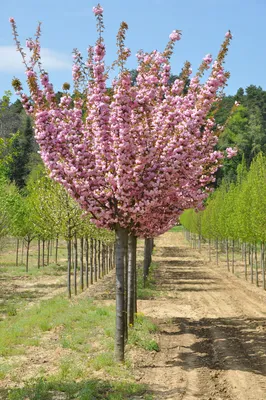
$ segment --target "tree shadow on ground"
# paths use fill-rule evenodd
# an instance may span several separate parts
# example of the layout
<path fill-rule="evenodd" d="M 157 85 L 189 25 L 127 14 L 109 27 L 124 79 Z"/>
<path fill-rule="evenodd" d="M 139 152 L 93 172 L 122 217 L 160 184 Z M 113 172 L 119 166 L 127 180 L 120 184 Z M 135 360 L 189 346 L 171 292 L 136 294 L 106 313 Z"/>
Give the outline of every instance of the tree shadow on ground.
<path fill-rule="evenodd" d="M 196 261 L 185 261 L 179 264 L 175 262 L 172 263 L 162 262 L 163 268 L 161 267 L 156 270 L 155 275 L 156 281 L 160 282 L 160 288 L 169 291 L 209 291 L 216 291 L 221 290 L 219 283 L 220 280 L 206 272 L 202 269 L 200 264 Z"/>
<path fill-rule="evenodd" d="M 210 369 L 247 371 L 256 374 L 266 376 L 266 318 L 204 318 L 199 320 L 195 320 L 184 318 L 177 318 L 172 320 L 172 325 L 175 329 L 170 332 L 162 332 L 162 334 L 169 335 L 176 335 L 193 334 L 196 338 L 196 342 L 187 347 L 181 347 L 176 359 L 167 361 L 168 367 L 179 366 L 185 369 L 190 369 L 206 367 Z M 191 361 L 191 356 L 193 356 L 193 362 L 188 362 L 188 357 Z"/>
<path fill-rule="evenodd" d="M 145 386 L 133 383 L 116 381 L 88 380 L 84 380 L 79 382 L 71 381 L 50 381 L 43 379 L 40 379 L 28 382 L 24 388 L 18 388 L 0 389 L 0 400 L 20 400 L 24 399 L 31 400 L 70 400 L 74 399 L 85 400 L 102 400 L 104 399 L 109 400 L 140 399 L 150 399 Z"/>
<path fill-rule="evenodd" d="M 170 247 L 159 247 L 157 252 L 156 255 L 157 256 L 165 258 L 172 257 L 188 257 L 188 253 L 189 255 L 193 255 L 193 258 L 201 258 L 201 256 L 199 252 L 197 250 L 193 249 L 188 250 L 188 248 Z"/>

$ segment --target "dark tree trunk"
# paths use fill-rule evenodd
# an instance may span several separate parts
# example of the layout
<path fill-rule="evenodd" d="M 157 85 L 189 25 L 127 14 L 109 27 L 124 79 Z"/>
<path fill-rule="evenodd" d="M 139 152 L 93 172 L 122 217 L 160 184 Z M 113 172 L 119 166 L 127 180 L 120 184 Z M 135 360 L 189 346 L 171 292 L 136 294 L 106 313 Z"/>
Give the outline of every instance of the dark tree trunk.
<path fill-rule="evenodd" d="M 128 314 L 128 319 L 129 325 L 134 325 L 134 319 L 135 297 L 135 288 L 136 262 L 136 237 L 134 236 L 129 235 L 128 240 L 128 306 L 127 310 Z"/>
<path fill-rule="evenodd" d="M 150 238 L 145 238 L 144 251 L 144 259 L 143 274 L 143 278 L 144 288 L 146 285 L 147 279 L 151 262 L 152 246 L 152 239 Z"/>
<path fill-rule="evenodd" d="M 90 283 L 93 284 L 93 261 L 94 251 L 93 240 L 91 237 L 90 242 Z"/>
<path fill-rule="evenodd" d="M 24 238 L 22 241 L 21 257 L 21 263 L 23 266 L 24 254 Z"/>
<path fill-rule="evenodd" d="M 85 266 L 86 270 L 85 272 L 86 276 L 86 286 L 88 289 L 89 283 L 89 244 L 88 237 L 86 237 L 85 241 L 86 247 L 86 251 L 85 256 L 86 268 Z"/>
<path fill-rule="evenodd" d="M 84 246 L 84 241 L 83 237 L 81 238 L 80 239 L 80 287 L 82 292 L 84 289 L 84 264 L 83 260 Z"/>
<path fill-rule="evenodd" d="M 106 246 L 104 242 L 102 244 L 102 275 L 103 277 L 106 273 Z"/>
<path fill-rule="evenodd" d="M 258 277 L 258 264 L 257 249 L 257 243 L 255 243 L 255 274 L 256 282 L 256 286 L 259 286 Z"/>
<path fill-rule="evenodd" d="M 30 241 L 27 241 L 26 244 L 26 272 L 28 272 L 29 262 L 29 255 Z"/>
<path fill-rule="evenodd" d="M 264 291 L 266 289 L 265 274 L 265 244 L 266 243 L 262 242 L 261 249 L 261 261 L 262 277 L 262 283 Z"/>
<path fill-rule="evenodd" d="M 56 238 L 55 251 L 55 262 L 57 266 L 58 260 L 58 242 L 59 244 L 58 234 Z"/>
<path fill-rule="evenodd" d="M 41 247 L 40 240 L 38 237 L 38 252 L 37 265 L 38 269 L 40 268 L 40 264 L 41 252 Z"/>
<path fill-rule="evenodd" d="M 47 243 L 47 266 L 49 266 L 50 258 L 50 240 L 48 240 Z"/>
<path fill-rule="evenodd" d="M 228 271 L 230 271 L 229 256 L 229 252 L 228 239 L 226 239 L 226 253 L 227 267 Z"/>
<path fill-rule="evenodd" d="M 98 240 L 94 239 L 94 281 L 97 282 L 98 278 L 97 270 L 98 266 L 97 265 L 97 241 Z"/>
<path fill-rule="evenodd" d="M 42 267 L 46 266 L 45 265 L 45 240 L 42 240 Z"/>
<path fill-rule="evenodd" d="M 102 275 L 102 267 L 101 260 L 102 262 L 101 257 L 101 242 L 102 241 L 98 240 L 98 251 L 97 255 L 98 259 L 98 278 L 101 279 Z"/>
<path fill-rule="evenodd" d="M 247 258 L 246 247 L 246 243 L 244 243 L 244 262 L 245 276 L 246 281 L 247 279 Z"/>
<path fill-rule="evenodd" d="M 115 357 L 117 361 L 122 362 L 124 361 L 125 337 L 125 329 L 124 324 L 125 320 L 124 315 L 125 310 L 124 309 L 124 284 L 125 262 L 125 250 L 127 239 L 128 234 L 126 229 L 117 226 L 116 231 L 116 247 L 115 251 L 116 261 L 116 323 L 115 346 Z"/>
<path fill-rule="evenodd" d="M 251 273 L 251 283 L 255 282 L 254 281 L 253 266 L 253 243 L 251 246 L 251 261 L 250 265 Z"/>
<path fill-rule="evenodd" d="M 68 293 L 68 297 L 71 298 L 71 257 L 71 241 L 70 236 L 67 241 L 67 248 L 68 266 L 68 276 L 67 283 Z"/>
<path fill-rule="evenodd" d="M 74 292 L 76 296 L 77 294 L 77 277 L 78 259 L 77 237 L 75 233 L 74 242 Z"/>
<path fill-rule="evenodd" d="M 219 242 L 217 238 L 216 240 L 216 265 L 220 264 L 219 263 Z"/>
<path fill-rule="evenodd" d="M 113 270 L 112 269 L 112 261 L 113 257 L 112 248 L 113 247 L 109 246 L 109 271 Z"/>
<path fill-rule="evenodd" d="M 232 243 L 232 271 L 234 274 L 235 270 L 234 263 L 235 249 L 235 242 L 233 238 Z"/>

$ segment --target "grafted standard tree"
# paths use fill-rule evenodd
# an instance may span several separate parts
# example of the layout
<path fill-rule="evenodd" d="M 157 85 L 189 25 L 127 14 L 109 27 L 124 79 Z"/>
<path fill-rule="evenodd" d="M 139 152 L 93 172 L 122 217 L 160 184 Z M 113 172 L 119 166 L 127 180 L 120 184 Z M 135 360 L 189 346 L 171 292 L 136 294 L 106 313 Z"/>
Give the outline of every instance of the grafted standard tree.
<path fill-rule="evenodd" d="M 117 306 L 115 355 L 120 362 L 124 359 L 125 327 L 124 275 L 127 238 L 129 233 L 134 236 L 153 237 L 165 231 L 175 223 L 177 217 L 184 208 L 201 206 L 208 193 L 207 185 L 214 180 L 214 174 L 222 162 L 224 155 L 214 150 L 218 133 L 214 131 L 214 120 L 208 116 L 214 102 L 219 100 L 218 91 L 224 87 L 228 75 L 222 66 L 231 37 L 228 32 L 206 83 L 199 82 L 212 62 L 212 56 L 206 55 L 196 76 L 190 79 L 190 85 L 184 90 L 191 72 L 190 64 L 186 63 L 180 76 L 169 86 L 171 72 L 170 61 L 175 42 L 182 37 L 177 29 L 170 34 L 170 39 L 164 51 L 139 52 L 137 56 L 139 66 L 135 85 L 131 84 L 131 74 L 125 67 L 125 63 L 131 52 L 124 44 L 127 24 L 123 22 L 117 35 L 118 59 L 114 64 L 119 70 L 118 78 L 113 81 L 111 90 L 107 90 L 108 72 L 104 63 L 105 47 L 103 36 L 103 8 L 99 5 L 92 10 L 96 16 L 99 35 L 96 45 L 88 48 L 88 58 L 86 64 L 78 50 L 74 51 L 73 79 L 74 85 L 73 97 L 68 93 L 69 85 L 64 85 L 65 93 L 58 105 L 55 93 L 47 72 L 42 69 L 40 53 L 40 27 L 38 27 L 35 38 L 26 41 L 31 53 L 29 63 L 19 42 L 14 19 L 10 18 L 17 47 L 23 57 L 31 98 L 24 93 L 20 81 L 14 78 L 13 83 L 27 113 L 33 117 L 35 124 L 35 135 L 40 147 L 42 158 L 54 179 L 64 185 L 85 211 L 92 214 L 96 226 L 116 230 L 116 292 Z"/>

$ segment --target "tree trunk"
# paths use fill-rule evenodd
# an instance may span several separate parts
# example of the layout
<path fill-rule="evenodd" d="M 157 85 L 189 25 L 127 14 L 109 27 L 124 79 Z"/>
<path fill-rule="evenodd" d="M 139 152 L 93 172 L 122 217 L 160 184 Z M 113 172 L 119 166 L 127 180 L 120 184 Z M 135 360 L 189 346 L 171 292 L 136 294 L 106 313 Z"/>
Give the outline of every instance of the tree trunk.
<path fill-rule="evenodd" d="M 200 234 L 199 233 L 198 240 L 198 246 L 199 244 L 198 249 L 201 254 L 201 240 L 202 238 Z"/>
<path fill-rule="evenodd" d="M 84 289 L 84 264 L 83 260 L 84 246 L 84 240 L 82 236 L 80 239 L 80 287 L 82 292 Z"/>
<path fill-rule="evenodd" d="M 76 296 L 77 294 L 77 276 L 78 260 L 78 254 L 77 241 L 77 237 L 75 233 L 74 242 L 74 292 Z"/>
<path fill-rule="evenodd" d="M 98 279 L 97 270 L 98 266 L 97 265 L 97 241 L 98 240 L 94 239 L 94 280 L 96 283 Z"/>
<path fill-rule="evenodd" d="M 124 286 L 125 254 L 125 250 L 127 239 L 128 234 L 126 229 L 117 226 L 115 233 L 116 233 L 116 247 L 115 251 L 116 261 L 116 323 L 115 346 L 115 357 L 117 361 L 122 362 L 124 361 L 125 338 L 124 331 L 125 333 L 124 324 L 125 320 L 124 315 Z"/>
<path fill-rule="evenodd" d="M 55 262 L 57 266 L 58 260 L 58 242 L 59 244 L 58 234 L 56 238 L 55 255 Z"/>
<path fill-rule="evenodd" d="M 113 255 L 112 248 L 113 247 L 109 246 L 109 270 L 110 272 L 113 268 L 112 262 L 113 258 Z"/>
<path fill-rule="evenodd" d="M 98 240 L 98 251 L 97 255 L 98 259 L 98 278 L 101 279 L 102 275 L 102 267 L 101 260 L 102 262 L 101 257 L 101 242 L 102 241 Z"/>
<path fill-rule="evenodd" d="M 45 265 L 45 240 L 42 240 L 42 267 L 46 266 Z"/>
<path fill-rule="evenodd" d="M 250 265 L 251 271 L 251 283 L 255 282 L 254 281 L 253 266 L 253 243 L 251 246 L 251 261 Z"/>
<path fill-rule="evenodd" d="M 259 286 L 258 277 L 258 264 L 257 249 L 257 243 L 255 243 L 255 270 L 256 284 L 257 288 Z"/>
<path fill-rule="evenodd" d="M 262 242 L 261 247 L 261 264 L 262 280 L 262 286 L 264 290 L 266 289 L 265 274 L 265 246 L 264 242 Z"/>
<path fill-rule="evenodd" d="M 71 241 L 70 236 L 67 241 L 67 246 L 68 264 L 68 276 L 67 285 L 68 293 L 68 297 L 71 298 L 71 246 Z"/>
<path fill-rule="evenodd" d="M 232 272 L 235 273 L 234 263 L 235 249 L 235 242 L 233 238 L 232 243 Z"/>
<path fill-rule="evenodd" d="M 37 261 L 37 265 L 38 269 L 40 268 L 40 264 L 41 252 L 41 247 L 40 240 L 39 237 L 37 242 L 38 244 L 38 248 Z"/>
<path fill-rule="evenodd" d="M 19 239 L 17 239 L 16 244 L 16 266 L 18 266 L 19 251 Z"/>
<path fill-rule="evenodd" d="M 149 238 L 145 238 L 144 251 L 144 256 L 143 275 L 143 283 L 145 288 L 147 280 L 147 279 L 151 262 L 151 255 L 152 251 L 151 244 L 151 239 Z"/>
<path fill-rule="evenodd" d="M 106 246 L 104 242 L 102 244 L 102 275 L 105 276 L 106 272 Z"/>
<path fill-rule="evenodd" d="M 217 238 L 216 240 L 216 265 L 220 264 L 219 263 L 219 242 Z"/>
<path fill-rule="evenodd" d="M 24 238 L 22 241 L 21 257 L 21 263 L 23 266 L 24 252 Z"/>
<path fill-rule="evenodd" d="M 226 239 L 226 253 L 227 267 L 228 271 L 230 272 L 229 256 L 229 252 L 228 239 Z"/>
<path fill-rule="evenodd" d="M 30 241 L 27 241 L 26 244 L 26 272 L 28 272 L 29 262 L 29 255 Z"/>
<path fill-rule="evenodd" d="M 50 258 L 50 240 L 48 240 L 47 243 L 47 266 L 49 266 Z"/>
<path fill-rule="evenodd" d="M 89 243 L 88 238 L 87 236 L 85 240 L 86 246 L 86 251 L 85 256 L 86 268 L 85 266 L 86 270 L 85 272 L 86 276 L 86 286 L 88 289 L 89 283 Z"/>
<path fill-rule="evenodd" d="M 109 253 L 109 248 L 108 244 L 105 244 L 104 247 L 104 260 L 105 258 L 104 267 L 104 273 L 105 275 L 108 274 Z"/>
<path fill-rule="evenodd" d="M 246 243 L 244 243 L 244 261 L 245 265 L 244 263 L 245 267 L 244 267 L 245 269 L 245 278 L 247 281 L 247 260 L 246 247 Z"/>
<path fill-rule="evenodd" d="M 133 326 L 134 324 L 135 294 L 135 290 L 134 286 L 135 286 L 136 264 L 136 236 L 129 235 L 128 240 L 128 306 L 127 310 L 128 314 L 128 319 L 129 325 Z"/>
<path fill-rule="evenodd" d="M 90 242 L 90 283 L 93 284 L 93 261 L 94 251 L 93 240 L 91 237 Z"/>

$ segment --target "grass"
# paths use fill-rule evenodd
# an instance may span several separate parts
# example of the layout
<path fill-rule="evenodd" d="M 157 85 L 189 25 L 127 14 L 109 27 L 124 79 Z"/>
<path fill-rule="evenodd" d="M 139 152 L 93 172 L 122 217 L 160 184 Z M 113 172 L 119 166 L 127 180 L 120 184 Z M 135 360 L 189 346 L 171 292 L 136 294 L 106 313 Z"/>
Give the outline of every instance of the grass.
<path fill-rule="evenodd" d="M 15 266 L 15 252 L 16 244 L 14 240 L 8 239 L 5 246 L 2 250 L 0 256 L 0 274 L 1 278 L 0 293 L 0 319 L 9 316 L 14 316 L 30 302 L 34 302 L 47 294 L 52 289 L 56 289 L 65 286 L 65 282 L 59 283 L 61 277 L 65 277 L 67 269 L 66 260 L 66 251 L 64 241 L 60 242 L 58 254 L 58 265 L 52 263 L 47 266 L 37 268 L 37 241 L 32 243 L 29 262 L 29 269 L 28 274 L 25 270 L 25 266 L 21 264 Z M 55 250 L 53 250 L 53 256 L 49 258 L 52 262 Z M 19 257 L 19 263 L 21 260 L 21 253 Z M 49 277 L 45 279 L 41 278 Z M 24 260 L 25 262 L 25 253 Z"/>
<path fill-rule="evenodd" d="M 15 267 L 14 262 L 14 249 L 1 254 L 1 260 L 6 264 L 0 267 L 0 273 L 5 282 L 11 283 L 0 291 L 3 300 L 0 304 L 0 315 L 5 313 L 5 319 L 0 322 L 0 380 L 6 377 L 18 385 L 23 381 L 26 385 L 22 388 L 0 389 L 0 398 L 13 400 L 72 399 L 107 399 L 111 400 L 134 399 L 138 396 L 142 399 L 148 400 L 152 399 L 143 385 L 139 385 L 134 382 L 131 365 L 129 359 L 123 364 L 117 364 L 113 358 L 114 350 L 115 310 L 114 306 L 99 304 L 88 298 L 75 298 L 70 301 L 63 296 L 57 296 L 47 300 L 40 300 L 46 286 L 46 282 L 40 279 L 46 275 L 65 275 L 65 264 L 62 256 L 63 263 L 59 266 L 54 264 L 38 269 L 34 263 L 35 252 L 34 245 L 28 275 L 24 266 Z M 128 342 L 130 348 L 136 346 L 147 351 L 159 351 L 159 347 L 154 337 L 158 327 L 141 314 L 137 314 L 135 327 L 130 327 Z M 142 287 L 141 279 L 139 279 L 139 289 L 140 297 L 148 298 L 160 295 L 156 289 L 154 273 L 157 265 L 153 264 L 146 288 Z M 27 372 L 29 365 L 23 364 L 30 353 L 38 355 L 38 347 L 42 348 L 42 354 L 53 355 L 61 348 L 57 356 L 44 363 L 36 361 L 35 370 L 31 372 Z M 12 284 L 17 285 L 17 279 L 22 281 L 18 291 L 12 289 Z M 30 291 L 25 283 L 34 280 L 34 286 Z M 29 301 L 33 302 L 30 308 L 24 308 Z M 34 304 L 35 299 L 39 302 Z M 32 375 L 35 379 L 31 380 Z"/>
<path fill-rule="evenodd" d="M 141 347 L 146 350 L 151 351 L 159 351 L 159 346 L 157 342 L 150 336 L 158 331 L 157 325 L 156 325 L 150 320 L 144 317 L 144 314 L 138 313 L 136 317 L 135 325 L 133 329 L 129 331 L 129 336 L 128 343 Z"/>
<path fill-rule="evenodd" d="M 182 225 L 177 225 L 173 227 L 168 231 L 171 232 L 182 232 L 184 228 L 183 227 Z"/>
<path fill-rule="evenodd" d="M 61 399 L 70 400 L 74 399 L 85 400 L 120 400 L 133 399 L 133 396 L 141 396 L 141 399 L 146 400 L 152 399 L 151 395 L 145 394 L 146 390 L 145 386 L 133 383 L 113 381 L 93 380 L 83 380 L 79 382 L 74 381 L 70 382 L 58 381 L 52 381 L 40 379 L 28 383 L 23 389 L 11 389 L 7 395 L 6 399 L 11 400 L 20 400 L 24 399 L 31 400 L 46 400 Z"/>
<path fill-rule="evenodd" d="M 20 382 L 20 377 L 16 372 L 17 365 L 12 368 L 10 361 L 14 355 L 18 356 L 33 351 L 32 347 L 41 347 L 52 352 L 56 351 L 60 347 L 63 351 L 56 361 L 56 372 L 49 376 L 49 370 L 41 369 L 35 371 L 35 375 L 38 379 L 27 383 L 23 389 L 11 389 L 6 399 L 22 399 L 26 398 L 30 400 L 53 399 L 129 399 L 131 395 L 144 395 L 144 386 L 136 385 L 132 379 L 131 366 L 129 360 L 124 364 L 115 363 L 114 353 L 115 307 L 111 305 L 106 306 L 95 303 L 92 299 L 78 298 L 70 301 L 60 295 L 48 300 L 41 301 L 39 305 L 34 305 L 29 309 L 7 318 L 0 323 L 0 354 L 6 361 L 0 367 L 0 378 L 7 376 L 16 382 Z M 129 329 L 128 345 L 142 348 L 149 351 L 159 351 L 158 345 L 154 338 L 157 328 L 152 322 L 141 314 L 137 314 L 135 327 Z M 91 380 L 95 371 L 105 375 L 111 382 Z M 56 342 L 49 340 L 45 341 L 45 334 L 49 332 L 53 333 L 53 329 L 57 336 Z M 55 393 L 64 393 L 64 397 L 53 397 Z M 150 399 L 149 396 L 142 399 Z"/>
<path fill-rule="evenodd" d="M 157 264 L 153 262 L 152 262 L 150 267 L 149 274 L 149 275 L 147 279 L 145 287 L 144 288 L 143 275 L 143 266 L 139 265 L 137 269 L 137 287 L 138 299 L 150 299 L 161 296 L 162 292 L 160 291 L 156 285 L 156 278 L 155 273 L 156 275 Z"/>

